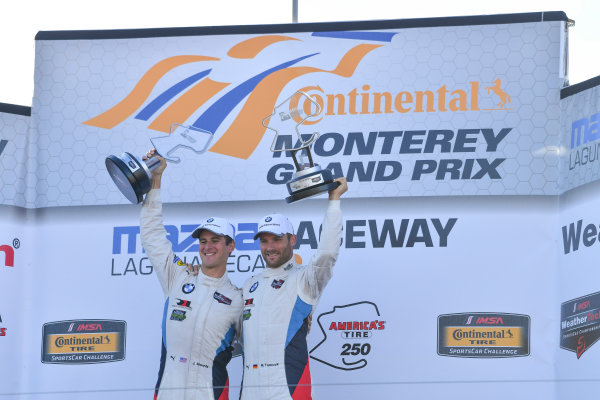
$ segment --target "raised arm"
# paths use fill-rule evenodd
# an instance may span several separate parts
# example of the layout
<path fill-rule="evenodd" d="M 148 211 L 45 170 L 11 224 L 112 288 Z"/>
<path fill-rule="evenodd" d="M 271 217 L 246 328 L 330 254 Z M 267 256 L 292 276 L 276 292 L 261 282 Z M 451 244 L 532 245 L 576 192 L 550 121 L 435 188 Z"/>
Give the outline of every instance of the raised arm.
<path fill-rule="evenodd" d="M 160 191 L 162 175 L 166 167 L 166 162 L 163 158 L 156 155 L 154 151 L 150 151 L 144 159 L 151 157 L 159 157 L 161 164 L 152 171 L 151 189 L 148 193 L 142 205 L 140 221 L 141 241 L 151 263 L 158 277 L 164 292 L 167 293 L 175 276 L 176 270 L 174 267 L 176 262 L 175 256 L 172 250 L 172 244 L 166 237 L 167 233 L 163 225 L 162 212 L 162 203 L 160 197 Z"/>
<path fill-rule="evenodd" d="M 304 277 L 301 281 L 301 285 L 300 292 L 305 299 L 302 299 L 312 304 L 316 303 L 332 275 L 332 270 L 338 256 L 341 243 L 342 227 L 342 216 L 340 204 L 340 197 L 348 190 L 347 183 L 345 178 L 339 178 L 335 180 L 341 183 L 337 188 L 329 192 L 329 200 L 326 213 L 322 225 L 322 231 L 318 249 L 311 259 L 306 269 L 303 271 Z"/>

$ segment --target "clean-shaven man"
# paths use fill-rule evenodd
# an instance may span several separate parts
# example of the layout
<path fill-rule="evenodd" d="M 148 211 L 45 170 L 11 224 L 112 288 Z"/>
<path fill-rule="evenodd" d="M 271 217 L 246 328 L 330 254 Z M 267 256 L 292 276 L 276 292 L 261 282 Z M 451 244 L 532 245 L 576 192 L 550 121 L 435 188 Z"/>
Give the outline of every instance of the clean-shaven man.
<path fill-rule="evenodd" d="M 178 399 L 194 399 L 221 400 L 228 399 L 229 382 L 226 367 L 232 356 L 232 342 L 236 334 L 242 305 L 241 291 L 230 282 L 226 272 L 226 264 L 229 256 L 235 247 L 233 226 L 225 219 L 216 217 L 206 218 L 192 236 L 199 239 L 199 253 L 202 263 L 198 274 L 191 274 L 186 264 L 174 254 L 171 243 L 167 238 L 162 219 L 162 203 L 160 199 L 161 176 L 166 167 L 166 161 L 152 150 L 144 158 L 159 157 L 161 165 L 153 170 L 151 180 L 152 188 L 145 198 L 141 212 L 141 232 L 142 244 L 160 281 L 165 297 L 162 331 L 162 351 L 157 383 L 155 390 L 155 399 L 163 400 Z"/>

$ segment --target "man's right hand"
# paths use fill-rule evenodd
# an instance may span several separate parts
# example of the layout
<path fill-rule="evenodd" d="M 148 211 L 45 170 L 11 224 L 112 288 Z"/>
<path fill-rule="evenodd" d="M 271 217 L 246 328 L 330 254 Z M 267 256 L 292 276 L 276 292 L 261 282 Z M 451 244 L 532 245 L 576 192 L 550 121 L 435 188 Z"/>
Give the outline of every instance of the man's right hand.
<path fill-rule="evenodd" d="M 145 161 L 153 157 L 157 157 L 160 162 L 160 164 L 150 171 L 152 175 L 151 180 L 151 188 L 156 189 L 160 188 L 161 184 L 161 180 L 162 174 L 167 166 L 167 162 L 164 158 L 157 154 L 156 149 L 150 149 L 146 155 L 141 158 Z"/>

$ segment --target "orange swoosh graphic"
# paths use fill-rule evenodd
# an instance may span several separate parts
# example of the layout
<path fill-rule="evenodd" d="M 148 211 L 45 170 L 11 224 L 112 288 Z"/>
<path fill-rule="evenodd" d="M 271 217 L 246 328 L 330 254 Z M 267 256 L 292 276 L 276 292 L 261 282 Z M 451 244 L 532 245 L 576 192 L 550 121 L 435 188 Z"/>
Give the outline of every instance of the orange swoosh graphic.
<path fill-rule="evenodd" d="M 183 124 L 196 110 L 217 93 L 229 85 L 229 83 L 219 82 L 206 78 L 195 85 L 181 96 L 164 110 L 149 126 L 150 129 L 170 133 L 170 129 L 173 123 Z"/>
<path fill-rule="evenodd" d="M 132 115 L 144 102 L 148 97 L 156 84 L 167 72 L 183 64 L 201 61 L 216 61 L 220 59 L 207 56 L 197 56 L 185 55 L 183 56 L 176 56 L 165 59 L 152 66 L 143 76 L 132 90 L 123 100 L 107 111 L 89 120 L 82 123 L 84 124 L 107 129 L 111 129 Z"/>
<path fill-rule="evenodd" d="M 361 44 L 348 51 L 342 58 L 335 69 L 330 71 L 314 67 L 294 67 L 280 70 L 266 77 L 252 92 L 239 114 L 229 128 L 223 135 L 212 147 L 210 151 L 247 160 L 254 151 L 264 135 L 266 129 L 262 124 L 262 119 L 272 113 L 279 95 L 285 86 L 292 80 L 308 73 L 325 72 L 348 78 L 352 76 L 361 60 L 371 51 L 383 45 Z"/>
<path fill-rule="evenodd" d="M 227 54 L 232 58 L 245 59 L 249 59 L 253 58 L 268 46 L 278 42 L 290 40 L 300 40 L 295 38 L 281 35 L 270 35 L 264 36 L 255 37 L 239 43 L 232 47 Z"/>

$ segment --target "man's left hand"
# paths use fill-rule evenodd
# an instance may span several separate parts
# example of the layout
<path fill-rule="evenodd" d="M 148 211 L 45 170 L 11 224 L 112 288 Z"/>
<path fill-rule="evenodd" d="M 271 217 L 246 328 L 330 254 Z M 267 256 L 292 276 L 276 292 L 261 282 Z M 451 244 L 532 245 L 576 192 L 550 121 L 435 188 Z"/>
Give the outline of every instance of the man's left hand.
<path fill-rule="evenodd" d="M 339 200 L 343 193 L 345 193 L 348 189 L 347 182 L 345 177 L 342 177 L 335 179 L 335 181 L 340 183 L 337 188 L 330 191 L 329 192 L 329 200 Z"/>

